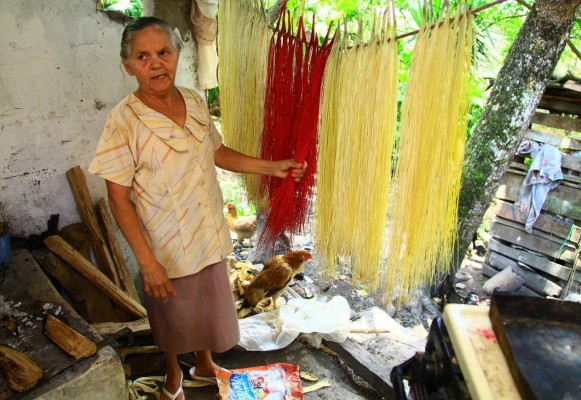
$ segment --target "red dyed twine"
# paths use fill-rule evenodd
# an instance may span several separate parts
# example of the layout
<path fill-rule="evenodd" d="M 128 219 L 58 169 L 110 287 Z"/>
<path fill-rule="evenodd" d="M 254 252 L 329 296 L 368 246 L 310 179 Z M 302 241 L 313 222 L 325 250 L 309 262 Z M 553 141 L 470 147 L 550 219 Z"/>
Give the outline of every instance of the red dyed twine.
<path fill-rule="evenodd" d="M 261 182 L 261 193 L 268 193 L 269 199 L 267 207 L 268 216 L 258 242 L 258 249 L 273 249 L 277 238 L 284 231 L 290 234 L 302 233 L 312 204 L 315 181 L 316 163 L 317 131 L 322 81 L 327 60 L 330 54 L 334 39 L 329 40 L 332 23 L 323 42 L 319 46 L 319 36 L 314 32 L 315 20 L 313 15 L 313 30 L 309 39 L 306 34 L 302 15 L 299 19 L 297 33 L 293 34 L 290 13 L 285 11 L 286 4 L 280 14 L 269 48 L 268 75 L 265 102 L 264 126 L 261 144 L 261 158 L 277 160 L 291 158 L 300 163 L 306 161 L 308 165 L 307 171 L 299 183 L 295 182 L 290 173 L 284 180 L 272 177 L 265 177 Z"/>

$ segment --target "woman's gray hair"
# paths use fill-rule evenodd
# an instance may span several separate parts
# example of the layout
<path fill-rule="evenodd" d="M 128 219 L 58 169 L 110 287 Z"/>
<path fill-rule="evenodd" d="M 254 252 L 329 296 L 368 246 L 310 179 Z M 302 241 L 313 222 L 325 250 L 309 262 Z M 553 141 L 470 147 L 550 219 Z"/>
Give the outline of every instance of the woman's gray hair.
<path fill-rule="evenodd" d="M 134 36 L 138 32 L 150 27 L 157 27 L 167 32 L 171 39 L 173 46 L 179 53 L 182 48 L 182 42 L 180 38 L 168 23 L 164 20 L 154 17 L 140 17 L 128 24 L 125 28 L 122 35 L 121 44 L 120 55 L 123 59 L 127 59 L 129 52 L 129 47 Z"/>

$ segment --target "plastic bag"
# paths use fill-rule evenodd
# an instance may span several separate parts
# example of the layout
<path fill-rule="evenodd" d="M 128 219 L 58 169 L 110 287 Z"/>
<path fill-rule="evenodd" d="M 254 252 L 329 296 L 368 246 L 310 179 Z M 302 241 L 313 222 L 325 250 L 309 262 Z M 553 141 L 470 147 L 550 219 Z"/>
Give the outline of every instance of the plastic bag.
<path fill-rule="evenodd" d="M 340 296 L 335 296 L 329 302 L 325 303 L 313 299 L 307 300 L 298 298 L 289 300 L 288 304 L 281 306 L 275 310 L 245 318 L 239 321 L 241 336 L 238 345 L 249 351 L 269 351 L 284 348 L 294 341 L 301 334 L 313 347 L 319 347 L 323 339 L 331 341 L 342 342 L 346 340 L 351 326 L 349 305 L 345 298 Z"/>
<path fill-rule="evenodd" d="M 218 380 L 219 393 L 222 400 L 260 400 L 264 399 L 269 400 L 301 400 L 304 398 L 297 365 L 277 363 L 268 365 L 234 370 L 218 370 L 217 376 Z"/>

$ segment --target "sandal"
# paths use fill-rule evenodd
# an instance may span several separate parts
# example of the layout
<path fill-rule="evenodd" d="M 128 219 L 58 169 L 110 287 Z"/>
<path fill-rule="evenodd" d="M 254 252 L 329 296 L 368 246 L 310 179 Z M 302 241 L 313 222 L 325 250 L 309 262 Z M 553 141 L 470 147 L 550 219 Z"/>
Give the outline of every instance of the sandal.
<path fill-rule="evenodd" d="M 216 384 L 217 384 L 217 378 L 215 377 L 210 377 L 200 376 L 196 375 L 195 371 L 195 367 L 191 367 L 193 368 L 190 368 L 189 373 L 190 377 L 194 380 Z"/>
<path fill-rule="evenodd" d="M 178 390 L 173 394 L 170 393 L 165 387 L 165 382 L 167 379 L 167 373 L 165 376 L 164 381 L 164 385 L 162 389 L 163 393 L 168 399 L 172 400 L 176 400 L 179 395 L 184 393 L 183 391 L 182 383 L 183 381 L 183 373 L 180 369 L 181 378 L 180 376 L 180 384 Z M 184 398 L 185 398 L 185 394 L 184 394 Z"/>

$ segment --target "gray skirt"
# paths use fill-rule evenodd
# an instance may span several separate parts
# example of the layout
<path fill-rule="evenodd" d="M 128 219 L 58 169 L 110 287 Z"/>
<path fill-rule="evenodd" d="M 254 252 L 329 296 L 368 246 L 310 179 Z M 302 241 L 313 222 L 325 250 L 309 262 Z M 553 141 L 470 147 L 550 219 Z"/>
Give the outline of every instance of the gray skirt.
<path fill-rule="evenodd" d="M 176 298 L 169 297 L 166 303 L 144 293 L 144 299 L 154 340 L 159 349 L 165 352 L 180 354 L 197 351 L 208 350 L 219 353 L 228 350 L 238 343 L 240 336 L 238 321 L 226 263 L 223 261 L 206 267 L 196 274 L 170 280 L 176 292 Z"/>

